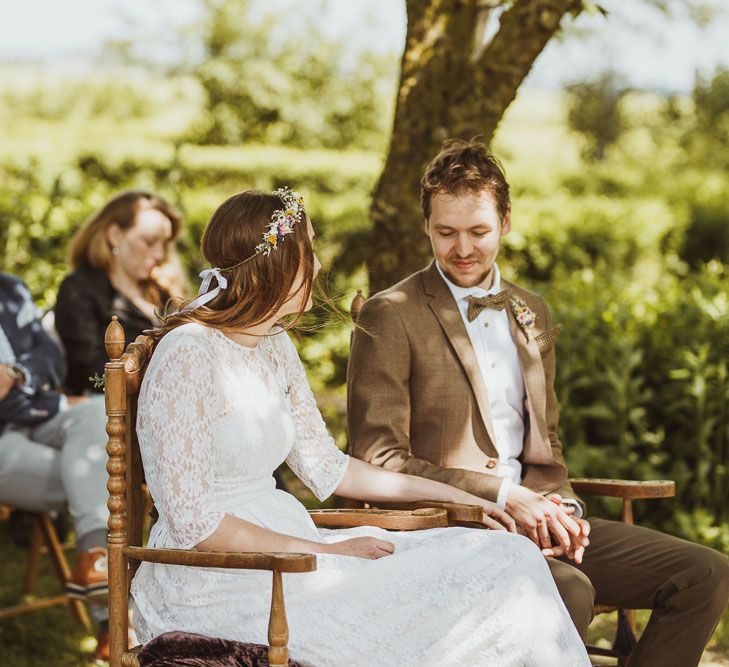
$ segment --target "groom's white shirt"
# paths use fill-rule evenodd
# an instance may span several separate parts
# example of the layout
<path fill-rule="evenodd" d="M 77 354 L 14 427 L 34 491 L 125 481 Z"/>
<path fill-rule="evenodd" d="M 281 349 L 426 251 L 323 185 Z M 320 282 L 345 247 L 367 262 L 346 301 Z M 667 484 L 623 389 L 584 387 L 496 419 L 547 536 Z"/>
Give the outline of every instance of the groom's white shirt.
<path fill-rule="evenodd" d="M 504 478 L 497 497 L 497 503 L 502 509 L 505 505 L 508 492 L 513 483 L 520 484 L 522 477 L 522 465 L 518 458 L 522 454 L 524 434 L 524 413 L 525 387 L 517 350 L 511 335 L 506 310 L 483 309 L 473 321 L 467 320 L 468 296 L 482 297 L 501 292 L 500 271 L 495 263 L 492 286 L 487 290 L 477 287 L 461 287 L 450 281 L 436 261 L 437 269 L 454 297 L 476 356 L 484 383 L 487 387 L 496 449 L 499 456 L 499 463 L 493 473 Z"/>
<path fill-rule="evenodd" d="M 499 463 L 493 473 L 504 478 L 498 493 L 497 504 L 504 509 L 509 490 L 513 484 L 522 484 L 522 465 L 518 458 L 522 455 L 525 429 L 524 422 L 525 387 L 517 350 L 511 334 L 506 310 L 483 309 L 475 319 L 469 322 L 467 315 L 469 296 L 482 297 L 501 292 L 500 269 L 494 264 L 492 287 L 487 290 L 477 287 L 461 287 L 450 281 L 436 261 L 436 268 L 451 292 L 457 304 L 470 341 L 475 353 L 488 395 L 496 449 L 499 456 Z M 580 517 L 582 513 L 581 506 L 573 499 L 563 499 L 564 504 L 576 507 L 575 516 Z"/>

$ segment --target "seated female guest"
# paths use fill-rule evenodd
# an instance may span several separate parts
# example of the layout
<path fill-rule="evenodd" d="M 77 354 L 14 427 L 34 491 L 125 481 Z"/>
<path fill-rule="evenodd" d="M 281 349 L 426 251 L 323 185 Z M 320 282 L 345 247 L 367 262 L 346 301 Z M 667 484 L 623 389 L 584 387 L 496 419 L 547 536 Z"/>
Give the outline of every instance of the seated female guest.
<path fill-rule="evenodd" d="M 225 201 L 213 215 L 202 240 L 202 252 L 213 267 L 205 273 L 199 296 L 165 321 L 139 394 L 137 429 L 147 481 L 160 515 L 149 536 L 149 546 L 222 551 L 310 552 L 318 554 L 318 570 L 286 579 L 286 601 L 292 658 L 319 666 L 440 665 L 588 666 L 588 658 L 537 545 L 514 533 L 514 521 L 493 503 L 435 481 L 384 470 L 342 454 L 328 435 L 294 346 L 280 320 L 286 316 L 298 317 L 311 307 L 311 288 L 320 266 L 312 247 L 314 232 L 298 195 L 284 188 L 271 194 L 245 192 Z M 260 593 L 271 586 L 268 573 L 171 566 L 145 562 L 140 565 L 132 584 L 136 633 L 143 642 L 166 631 L 178 630 L 265 644 L 269 599 Z M 483 522 L 493 530 L 446 528 L 399 534 L 371 527 L 342 530 L 317 530 L 304 507 L 291 495 L 275 488 L 271 473 L 283 460 L 321 500 L 334 492 L 344 497 L 382 501 L 442 500 L 477 504 L 483 508 Z"/>
<path fill-rule="evenodd" d="M 145 330 L 159 323 L 157 316 L 170 296 L 182 296 L 185 290 L 183 274 L 174 252 L 174 243 L 180 232 L 182 218 L 163 198 L 141 191 L 129 191 L 116 196 L 90 218 L 76 234 L 71 245 L 70 260 L 73 270 L 61 284 L 55 309 L 55 324 L 67 353 L 68 375 L 65 383 L 70 392 L 79 393 L 95 389 L 90 377 L 103 375 L 107 357 L 103 342 L 105 330 L 113 314 L 119 316 L 130 342 Z"/>

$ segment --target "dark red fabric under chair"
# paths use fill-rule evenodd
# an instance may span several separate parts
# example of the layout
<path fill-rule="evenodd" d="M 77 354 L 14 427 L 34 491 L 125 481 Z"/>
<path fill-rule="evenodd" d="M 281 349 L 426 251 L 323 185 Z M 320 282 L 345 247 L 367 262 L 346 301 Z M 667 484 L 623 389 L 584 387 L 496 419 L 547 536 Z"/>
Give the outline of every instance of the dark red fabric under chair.
<path fill-rule="evenodd" d="M 154 638 L 143 647 L 136 656 L 141 667 L 268 667 L 267 646 L 247 643 L 182 632 L 168 632 Z M 288 667 L 300 667 L 300 663 L 289 658 Z"/>

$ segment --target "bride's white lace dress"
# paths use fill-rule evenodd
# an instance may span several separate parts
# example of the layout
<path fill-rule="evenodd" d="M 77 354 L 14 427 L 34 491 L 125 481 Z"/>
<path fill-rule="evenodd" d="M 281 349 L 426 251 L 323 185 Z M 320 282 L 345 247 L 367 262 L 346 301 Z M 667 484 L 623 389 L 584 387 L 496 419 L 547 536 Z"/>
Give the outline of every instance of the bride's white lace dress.
<path fill-rule="evenodd" d="M 138 432 L 146 478 L 160 515 L 150 534 L 150 546 L 191 548 L 212 534 L 227 513 L 275 531 L 315 541 L 331 542 L 365 534 L 395 542 L 396 554 L 376 560 L 319 554 L 317 572 L 285 575 L 284 584 L 292 658 L 318 666 L 463 665 L 558 667 L 590 665 L 583 647 L 538 548 L 525 538 L 500 531 L 448 528 L 397 534 L 374 528 L 317 530 L 303 506 L 291 495 L 275 488 L 272 473 L 284 459 L 296 474 L 322 500 L 336 489 L 348 465 L 348 457 L 339 451 L 326 431 L 295 348 L 285 332 L 265 338 L 253 349 L 240 346 L 215 329 L 187 323 L 163 337 L 147 371 L 139 399 Z M 271 580 L 269 572 L 232 571 L 142 563 L 133 580 L 134 624 L 142 643 L 165 631 L 178 630 L 266 644 Z"/>

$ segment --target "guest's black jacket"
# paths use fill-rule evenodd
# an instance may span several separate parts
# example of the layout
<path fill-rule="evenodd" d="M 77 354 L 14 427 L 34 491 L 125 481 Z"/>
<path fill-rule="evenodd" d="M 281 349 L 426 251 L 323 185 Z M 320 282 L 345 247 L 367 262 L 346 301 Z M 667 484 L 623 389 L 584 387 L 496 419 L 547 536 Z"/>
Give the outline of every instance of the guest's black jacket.
<path fill-rule="evenodd" d="M 105 364 L 108 360 L 104 345 L 104 333 L 113 315 L 117 315 L 124 329 L 126 342 L 131 342 L 145 330 L 155 326 L 131 301 L 115 290 L 104 270 L 92 268 L 80 268 L 69 274 L 61 283 L 55 308 L 55 324 L 65 348 L 68 371 L 65 385 L 70 393 L 78 394 L 87 390 L 96 391 L 90 378 L 95 375 L 103 376 Z"/>
<path fill-rule="evenodd" d="M 8 423 L 31 425 L 40 423 L 55 415 L 59 409 L 61 395 L 53 389 L 59 386 L 64 373 L 64 366 L 61 351 L 53 340 L 42 328 L 38 310 L 27 287 L 20 279 L 5 273 L 0 273 L 0 363 L 13 364 L 21 368 L 25 376 L 25 383 L 20 387 L 14 387 L 0 403 L 0 434 Z"/>

